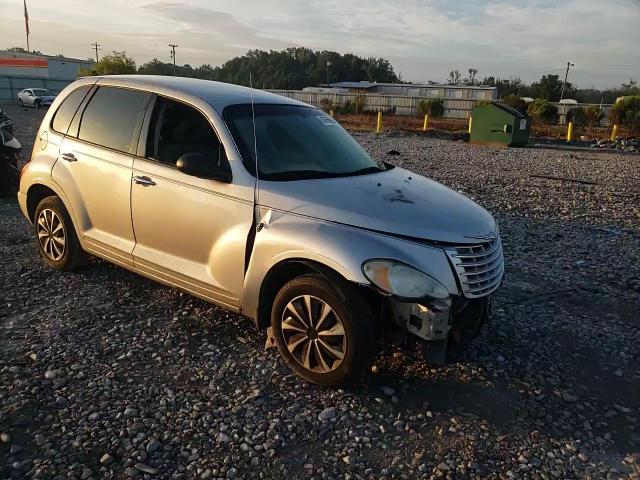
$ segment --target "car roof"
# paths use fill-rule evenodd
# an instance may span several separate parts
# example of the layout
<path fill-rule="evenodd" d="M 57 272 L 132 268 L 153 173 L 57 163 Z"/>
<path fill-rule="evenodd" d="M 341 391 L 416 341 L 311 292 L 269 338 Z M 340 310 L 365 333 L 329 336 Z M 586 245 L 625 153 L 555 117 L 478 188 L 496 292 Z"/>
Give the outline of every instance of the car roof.
<path fill-rule="evenodd" d="M 165 76 L 147 75 L 106 75 L 108 76 L 90 77 L 96 80 L 98 84 L 103 83 L 118 86 L 143 89 L 166 94 L 170 96 L 176 92 L 200 98 L 208 103 L 220 113 L 228 105 L 251 103 L 251 96 L 255 104 L 286 104 L 302 106 L 309 106 L 309 105 L 292 99 L 260 90 L 228 83 L 192 78 Z"/>

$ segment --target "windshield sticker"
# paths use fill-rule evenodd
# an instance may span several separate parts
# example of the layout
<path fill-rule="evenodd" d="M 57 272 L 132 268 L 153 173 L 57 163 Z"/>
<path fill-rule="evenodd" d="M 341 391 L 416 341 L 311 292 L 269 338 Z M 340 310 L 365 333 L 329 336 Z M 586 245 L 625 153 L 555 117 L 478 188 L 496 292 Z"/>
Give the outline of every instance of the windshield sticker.
<path fill-rule="evenodd" d="M 317 116 L 315 117 L 325 125 L 330 126 L 334 126 L 337 124 L 335 120 L 330 117 L 324 116 Z"/>

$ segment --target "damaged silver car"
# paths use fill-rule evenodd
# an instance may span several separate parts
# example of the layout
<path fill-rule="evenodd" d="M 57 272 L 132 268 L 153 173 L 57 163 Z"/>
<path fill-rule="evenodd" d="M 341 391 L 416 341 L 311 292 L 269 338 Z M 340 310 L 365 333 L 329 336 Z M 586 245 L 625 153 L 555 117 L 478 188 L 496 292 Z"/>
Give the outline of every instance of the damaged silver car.
<path fill-rule="evenodd" d="M 388 339 L 407 347 L 421 343 L 430 363 L 442 364 L 474 337 L 488 316 L 491 294 L 500 286 L 505 268 L 497 224 L 489 213 L 464 196 L 420 175 L 371 158 L 339 124 L 317 108 L 283 97 L 239 86 L 193 79 L 146 76 L 109 76 L 81 79 L 65 89 L 53 103 L 38 132 L 30 162 L 23 168 L 18 197 L 23 214 L 32 222 L 42 258 L 51 267 L 68 271 L 82 264 L 91 254 L 254 319 L 257 327 L 267 332 L 267 345 L 276 345 L 289 368 L 302 377 L 317 384 L 338 385 L 358 380 L 367 371 L 381 341 Z"/>

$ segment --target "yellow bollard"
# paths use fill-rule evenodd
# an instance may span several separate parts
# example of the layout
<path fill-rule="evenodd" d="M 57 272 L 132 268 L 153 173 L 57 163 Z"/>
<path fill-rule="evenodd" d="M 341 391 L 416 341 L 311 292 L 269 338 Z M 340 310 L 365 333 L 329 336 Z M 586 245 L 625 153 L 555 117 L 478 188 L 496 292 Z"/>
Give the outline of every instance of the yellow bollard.
<path fill-rule="evenodd" d="M 614 124 L 610 138 L 611 141 L 615 141 L 617 137 L 618 133 L 618 125 L 616 124 Z"/>
<path fill-rule="evenodd" d="M 468 133 L 471 134 L 472 126 L 472 116 L 469 116 L 468 129 Z"/>
<path fill-rule="evenodd" d="M 573 122 L 569 122 L 567 128 L 567 133 L 566 140 L 567 142 L 571 142 L 573 139 Z"/>
<path fill-rule="evenodd" d="M 377 118 L 376 133 L 380 133 L 381 132 L 382 124 L 382 112 L 380 111 L 378 111 Z"/>
<path fill-rule="evenodd" d="M 427 131 L 428 127 L 428 114 L 425 114 L 424 118 L 423 131 Z"/>
<path fill-rule="evenodd" d="M 336 117 L 335 116 L 334 110 L 332 109 L 330 109 L 329 113 L 332 118 Z"/>

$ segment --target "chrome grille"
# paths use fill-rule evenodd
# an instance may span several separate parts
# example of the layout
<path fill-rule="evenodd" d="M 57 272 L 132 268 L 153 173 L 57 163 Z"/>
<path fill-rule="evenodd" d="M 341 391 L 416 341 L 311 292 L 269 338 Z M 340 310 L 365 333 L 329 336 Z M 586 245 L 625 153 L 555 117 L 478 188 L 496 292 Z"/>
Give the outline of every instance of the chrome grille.
<path fill-rule="evenodd" d="M 504 259 L 500 237 L 491 241 L 470 245 L 457 246 L 446 250 L 458 277 L 464 297 L 475 298 L 486 296 L 498 288 L 504 273 Z"/>

